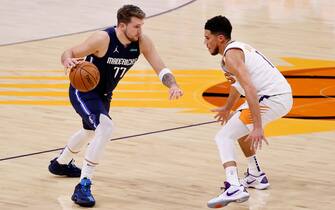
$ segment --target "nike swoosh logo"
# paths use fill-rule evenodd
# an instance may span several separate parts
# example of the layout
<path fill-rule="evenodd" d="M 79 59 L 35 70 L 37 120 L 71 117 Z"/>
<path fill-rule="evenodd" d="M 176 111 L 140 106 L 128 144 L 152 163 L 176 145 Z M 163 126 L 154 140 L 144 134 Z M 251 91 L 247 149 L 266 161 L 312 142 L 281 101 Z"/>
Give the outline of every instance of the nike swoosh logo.
<path fill-rule="evenodd" d="M 232 192 L 230 193 L 231 192 L 227 192 L 227 196 L 231 196 L 239 191 L 240 190 L 236 190 Z"/>
<path fill-rule="evenodd" d="M 251 184 L 257 180 L 254 180 L 250 182 L 248 181 L 245 183 L 250 184 Z"/>

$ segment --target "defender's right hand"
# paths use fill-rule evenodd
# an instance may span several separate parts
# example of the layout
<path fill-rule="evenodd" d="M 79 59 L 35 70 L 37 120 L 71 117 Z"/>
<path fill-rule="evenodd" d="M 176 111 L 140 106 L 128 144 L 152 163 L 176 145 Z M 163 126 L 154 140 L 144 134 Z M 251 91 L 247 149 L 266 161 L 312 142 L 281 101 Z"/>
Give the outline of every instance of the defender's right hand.
<path fill-rule="evenodd" d="M 221 126 L 222 125 L 228 121 L 230 119 L 231 115 L 230 110 L 229 110 L 224 106 L 220 107 L 218 107 L 211 110 L 213 112 L 219 112 L 213 117 L 216 119 L 220 122 L 221 122 Z"/>
<path fill-rule="evenodd" d="M 224 75 L 227 80 L 230 84 L 234 84 L 236 81 L 231 73 L 225 72 L 225 74 Z"/>

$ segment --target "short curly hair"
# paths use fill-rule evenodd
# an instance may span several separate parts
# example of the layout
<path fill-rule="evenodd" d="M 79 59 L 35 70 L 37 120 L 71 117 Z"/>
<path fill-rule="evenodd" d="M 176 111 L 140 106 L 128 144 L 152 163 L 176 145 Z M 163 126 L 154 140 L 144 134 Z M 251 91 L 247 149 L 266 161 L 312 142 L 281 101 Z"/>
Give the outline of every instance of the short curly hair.
<path fill-rule="evenodd" d="M 207 30 L 211 31 L 212 34 L 220 34 L 224 35 L 227 39 L 230 39 L 231 38 L 232 26 L 229 20 L 224 16 L 218 15 L 220 16 L 216 16 L 208 20 L 207 21 L 204 28 Z"/>

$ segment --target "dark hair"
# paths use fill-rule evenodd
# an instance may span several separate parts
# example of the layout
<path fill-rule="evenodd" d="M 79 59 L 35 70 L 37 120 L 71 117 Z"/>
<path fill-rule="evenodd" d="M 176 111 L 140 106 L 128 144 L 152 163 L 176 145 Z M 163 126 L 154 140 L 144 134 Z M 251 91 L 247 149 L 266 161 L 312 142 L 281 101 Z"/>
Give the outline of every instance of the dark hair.
<path fill-rule="evenodd" d="M 225 36 L 228 40 L 229 39 L 231 38 L 232 26 L 229 20 L 224 16 L 218 15 L 220 16 L 216 16 L 208 20 L 207 21 L 204 28 L 207 30 L 211 31 L 212 34 L 216 34 L 217 35 L 221 34 Z"/>
<path fill-rule="evenodd" d="M 135 17 L 140 19 L 144 19 L 146 15 L 138 6 L 132 5 L 125 5 L 119 9 L 117 13 L 117 24 L 123 23 L 127 24 L 131 21 L 131 17 Z"/>

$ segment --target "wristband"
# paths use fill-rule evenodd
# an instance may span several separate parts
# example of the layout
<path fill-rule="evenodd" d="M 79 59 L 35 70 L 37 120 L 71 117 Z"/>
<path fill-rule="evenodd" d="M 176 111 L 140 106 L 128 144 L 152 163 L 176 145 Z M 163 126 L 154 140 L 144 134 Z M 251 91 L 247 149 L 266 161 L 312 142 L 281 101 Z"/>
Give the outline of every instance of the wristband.
<path fill-rule="evenodd" d="M 158 75 L 160 80 L 162 81 L 162 80 L 164 76 L 165 75 L 170 73 L 171 74 L 172 74 L 171 70 L 167 68 L 163 68 L 159 73 L 159 75 Z"/>

